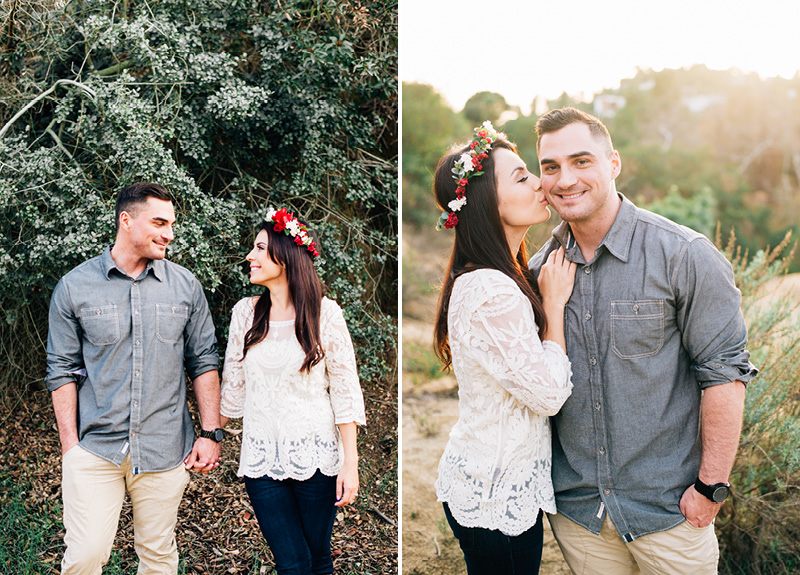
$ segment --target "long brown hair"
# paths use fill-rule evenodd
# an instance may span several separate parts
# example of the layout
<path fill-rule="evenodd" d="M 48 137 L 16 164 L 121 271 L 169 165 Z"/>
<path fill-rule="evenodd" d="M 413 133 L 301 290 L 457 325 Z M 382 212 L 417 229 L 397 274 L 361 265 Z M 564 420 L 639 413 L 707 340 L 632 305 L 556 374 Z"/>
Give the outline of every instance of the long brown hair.
<path fill-rule="evenodd" d="M 320 324 L 321 302 L 325 289 L 314 268 L 311 253 L 303 246 L 298 246 L 289 235 L 274 231 L 272 222 L 263 222 L 259 231 L 264 230 L 268 233 L 267 252 L 270 259 L 274 262 L 285 267 L 289 290 L 295 309 L 295 335 L 306 355 L 300 370 L 310 373 L 312 367 L 321 361 L 324 356 L 320 338 Z M 269 331 L 269 317 L 271 306 L 270 292 L 267 287 L 259 298 L 255 306 L 252 326 L 245 336 L 242 360 L 250 348 L 264 339 Z M 311 230 L 307 231 L 319 246 L 316 236 Z"/>
<path fill-rule="evenodd" d="M 439 297 L 434 333 L 435 352 L 444 365 L 443 370 L 449 370 L 452 364 L 448 330 L 448 310 L 453 285 L 456 278 L 465 273 L 479 269 L 496 269 L 511 278 L 530 301 L 533 308 L 535 319 L 542 333 L 546 328 L 546 319 L 537 283 L 527 266 L 527 257 L 524 242 L 520 245 L 515 259 L 503 229 L 499 212 L 493 155 L 496 150 L 505 149 L 517 154 L 516 146 L 505 139 L 494 142 L 488 158 L 482 161 L 483 175 L 471 178 L 466 189 L 467 203 L 458 213 L 458 223 L 453 230 L 455 234 L 454 244 Z M 440 159 L 435 173 L 433 192 L 440 209 L 447 210 L 447 204 L 456 198 L 456 183 L 452 176 L 452 170 L 457 159 L 470 148 L 465 146 L 451 151 Z"/>

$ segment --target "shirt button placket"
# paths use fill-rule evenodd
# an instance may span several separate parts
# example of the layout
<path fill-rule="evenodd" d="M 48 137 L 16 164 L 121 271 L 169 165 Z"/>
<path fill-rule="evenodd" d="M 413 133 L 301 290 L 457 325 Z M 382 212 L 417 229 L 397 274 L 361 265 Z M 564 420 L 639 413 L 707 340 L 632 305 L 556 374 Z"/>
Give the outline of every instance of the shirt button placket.
<path fill-rule="evenodd" d="M 140 422 L 140 401 L 142 388 L 141 373 L 143 362 L 143 328 L 140 310 L 141 306 L 141 294 L 140 281 L 132 281 L 131 294 L 131 311 L 132 333 L 134 344 L 132 352 L 133 360 L 133 376 L 131 397 L 132 401 L 130 423 L 131 455 L 131 466 L 137 469 L 140 465 L 139 458 L 140 453 L 138 447 L 138 434 Z"/>

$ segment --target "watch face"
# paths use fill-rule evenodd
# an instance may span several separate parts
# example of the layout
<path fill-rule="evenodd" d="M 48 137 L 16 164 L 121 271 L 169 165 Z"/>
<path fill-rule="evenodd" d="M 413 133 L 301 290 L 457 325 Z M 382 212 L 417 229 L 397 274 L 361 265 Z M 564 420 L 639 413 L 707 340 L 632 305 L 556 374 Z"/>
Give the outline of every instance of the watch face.
<path fill-rule="evenodd" d="M 712 494 L 712 500 L 718 503 L 724 501 L 727 497 L 729 493 L 729 488 L 723 485 L 715 488 Z"/>
<path fill-rule="evenodd" d="M 222 429 L 217 429 L 213 432 L 214 434 L 214 439 L 217 443 L 222 442 L 224 435 L 224 433 Z"/>

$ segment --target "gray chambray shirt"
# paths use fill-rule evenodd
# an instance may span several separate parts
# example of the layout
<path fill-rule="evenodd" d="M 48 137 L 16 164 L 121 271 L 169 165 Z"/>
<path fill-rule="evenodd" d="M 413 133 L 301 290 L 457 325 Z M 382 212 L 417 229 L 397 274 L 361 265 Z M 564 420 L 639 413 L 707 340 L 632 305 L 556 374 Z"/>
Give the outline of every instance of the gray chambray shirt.
<path fill-rule="evenodd" d="M 553 478 L 558 512 L 598 535 L 606 512 L 624 541 L 677 526 L 685 520 L 678 505 L 683 492 L 697 479 L 701 456 L 699 429 L 701 389 L 737 380 L 747 383 L 757 374 L 746 349 L 747 331 L 741 311 L 741 295 L 734 283 L 731 265 L 709 240 L 702 235 L 634 205 L 620 194 L 623 202 L 614 223 L 597 250 L 593 261 L 586 263 L 565 222 L 559 225 L 543 248 L 528 262 L 535 276 L 549 253 L 563 244 L 568 259 L 577 264 L 575 287 L 565 311 L 566 346 L 573 372 L 573 393 L 553 420 Z"/>
<path fill-rule="evenodd" d="M 78 383 L 78 434 L 82 448 L 119 466 L 128 453 L 135 473 L 164 471 L 177 467 L 193 448 L 194 432 L 187 405 L 185 371 L 192 379 L 219 366 L 214 328 L 204 293 L 198 280 L 185 268 L 165 260 L 152 260 L 138 278 L 132 279 L 116 266 L 108 247 L 102 254 L 83 263 L 66 274 L 56 286 L 50 302 L 46 384 L 50 392 L 70 382 Z"/>

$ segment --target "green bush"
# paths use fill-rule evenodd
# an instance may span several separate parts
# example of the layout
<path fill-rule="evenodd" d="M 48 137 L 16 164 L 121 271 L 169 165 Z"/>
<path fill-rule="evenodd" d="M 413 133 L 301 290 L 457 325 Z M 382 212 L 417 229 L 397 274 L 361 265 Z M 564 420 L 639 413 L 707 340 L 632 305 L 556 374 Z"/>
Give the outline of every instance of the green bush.
<path fill-rule="evenodd" d="M 800 302 L 774 294 L 775 281 L 784 275 L 794 254 L 787 237 L 773 250 L 760 251 L 752 258 L 735 247 L 735 238 L 731 237 L 725 252 L 734 267 L 737 284 L 743 294 L 743 309 L 748 326 L 751 360 L 760 370 L 759 376 L 748 385 L 741 442 L 730 481 L 733 487 L 733 497 L 722 508 L 716 523 L 721 552 L 720 572 L 735 575 L 788 575 L 800 572 L 800 451 L 800 366 L 797 361 L 797 351 L 800 347 Z"/>
<path fill-rule="evenodd" d="M 288 205 L 320 233 L 322 255 L 318 268 L 333 297 L 343 305 L 359 355 L 360 374 L 365 381 L 393 377 L 396 354 L 397 233 L 397 166 L 396 3 L 366 0 L 289 0 L 282 2 L 182 0 L 112 3 L 88 0 L 67 3 L 24 0 L 3 7 L 0 70 L 0 225 L 0 395 L 39 387 L 43 373 L 49 297 L 60 276 L 113 241 L 113 203 L 119 188 L 136 181 L 158 181 L 175 194 L 178 225 L 168 258 L 189 268 L 204 285 L 223 342 L 233 302 L 253 291 L 241 264 L 255 230 L 270 205 Z"/>

